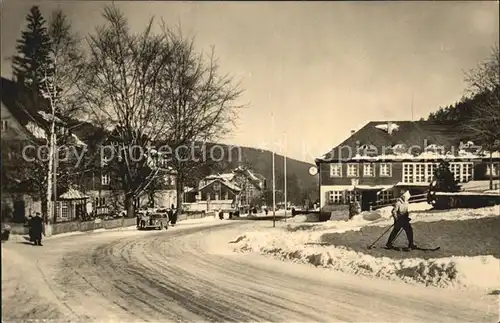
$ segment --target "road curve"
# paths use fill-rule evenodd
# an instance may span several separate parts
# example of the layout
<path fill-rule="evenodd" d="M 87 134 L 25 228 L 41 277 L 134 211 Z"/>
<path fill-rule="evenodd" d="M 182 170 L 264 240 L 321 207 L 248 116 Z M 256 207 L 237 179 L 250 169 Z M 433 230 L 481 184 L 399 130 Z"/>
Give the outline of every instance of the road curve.
<path fill-rule="evenodd" d="M 45 247 L 49 250 L 44 256 L 31 254 L 32 259 L 37 259 L 38 268 L 67 319 L 74 321 L 178 321 L 182 322 L 205 321 L 219 321 L 344 322 L 376 321 L 381 322 L 494 322 L 498 320 L 497 308 L 491 302 L 466 293 L 414 286 L 401 283 L 355 277 L 302 265 L 284 263 L 253 255 L 241 255 L 228 252 L 227 243 L 238 231 L 244 230 L 246 223 L 237 223 L 186 228 L 177 227 L 161 232 L 132 233 L 128 235 L 108 234 L 87 235 L 45 242 Z M 36 247 L 14 246 L 15 252 L 32 252 Z"/>

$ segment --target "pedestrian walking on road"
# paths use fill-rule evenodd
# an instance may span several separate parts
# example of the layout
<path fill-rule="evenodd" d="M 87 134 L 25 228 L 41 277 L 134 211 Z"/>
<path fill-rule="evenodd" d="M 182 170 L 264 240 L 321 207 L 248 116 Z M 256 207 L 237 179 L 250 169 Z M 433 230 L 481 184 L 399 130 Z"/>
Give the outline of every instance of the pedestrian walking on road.
<path fill-rule="evenodd" d="M 393 248 L 393 243 L 401 229 L 404 230 L 407 237 L 409 249 L 415 249 L 418 247 L 414 244 L 413 235 L 413 230 L 410 221 L 408 207 L 409 209 L 409 202 L 410 194 L 406 190 L 397 201 L 392 211 L 392 216 L 394 220 L 394 226 L 392 232 L 391 232 L 386 245 L 386 248 Z"/>
<path fill-rule="evenodd" d="M 172 203 L 171 209 L 172 211 L 172 216 L 170 218 L 170 222 L 172 225 L 173 227 L 176 223 L 178 214 L 178 209 L 177 211 Z"/>
<path fill-rule="evenodd" d="M 31 233 L 32 231 L 34 245 L 42 246 L 42 236 L 44 229 L 44 225 L 43 220 L 40 214 L 40 213 L 37 212 L 31 221 Z"/>

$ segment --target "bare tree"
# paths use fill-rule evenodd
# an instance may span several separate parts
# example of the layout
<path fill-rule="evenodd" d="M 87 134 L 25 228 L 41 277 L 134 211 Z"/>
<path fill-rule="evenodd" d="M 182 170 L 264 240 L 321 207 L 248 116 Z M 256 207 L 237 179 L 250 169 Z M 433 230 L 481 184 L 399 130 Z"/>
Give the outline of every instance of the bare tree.
<path fill-rule="evenodd" d="M 480 140 L 484 148 L 489 152 L 490 160 L 490 189 L 493 189 L 493 163 L 492 152 L 500 150 L 500 53 L 498 43 L 493 48 L 490 56 L 476 67 L 467 73 L 465 79 L 469 86 L 467 91 L 474 96 L 476 96 L 481 99 L 475 100 L 472 119 L 467 126 L 472 132 L 476 138 Z"/>
<path fill-rule="evenodd" d="M 242 92 L 230 76 L 221 74 L 213 49 L 208 56 L 196 51 L 194 39 L 184 37 L 180 31 L 175 32 L 163 25 L 163 35 L 170 45 L 172 52 L 172 59 L 161 73 L 161 79 L 158 90 L 165 108 L 163 111 L 169 126 L 169 135 L 167 143 L 174 152 L 172 160 L 172 166 L 177 173 L 176 189 L 177 193 L 177 205 L 178 213 L 182 212 L 182 205 L 183 187 L 190 174 L 201 164 L 211 162 L 203 146 L 208 142 L 215 142 L 231 131 L 237 116 L 237 108 L 242 107 L 235 103 Z M 195 149 L 187 149 L 198 144 L 202 146 Z"/>
<path fill-rule="evenodd" d="M 71 29 L 71 25 L 62 11 L 58 10 L 53 12 L 52 18 L 49 23 L 48 34 L 50 39 L 49 58 L 49 63 L 43 67 L 45 77 L 43 79 L 41 83 L 40 90 L 43 97 L 48 101 L 50 110 L 50 115 L 46 116 L 50 124 L 47 135 L 49 147 L 49 151 L 47 171 L 47 195 L 48 217 L 53 216 L 54 223 L 56 219 L 56 214 L 51 203 L 52 197 L 57 198 L 56 185 L 59 150 L 59 143 L 69 144 L 66 131 L 59 132 L 65 127 L 59 127 L 58 123 L 62 123 L 58 116 L 64 115 L 66 117 L 73 115 L 78 106 L 77 102 L 78 92 L 77 82 L 81 79 L 83 69 L 81 52 L 77 35 L 72 33 Z M 58 141 L 58 131 L 61 136 Z M 76 145 L 81 143 L 72 142 Z"/>
<path fill-rule="evenodd" d="M 112 132 L 110 139 L 113 143 L 114 156 L 113 163 L 117 164 L 120 186 L 125 194 L 125 206 L 128 216 L 134 216 L 134 202 L 158 173 L 158 168 L 148 166 L 149 159 L 143 155 L 149 154 L 150 147 L 160 140 L 165 140 L 169 125 L 165 118 L 164 105 L 159 94 L 160 75 L 172 59 L 172 50 L 164 35 L 154 35 L 152 31 L 154 22 L 152 18 L 143 31 L 135 34 L 130 31 L 127 20 L 121 12 L 113 7 L 107 7 L 103 14 L 106 23 L 96 29 L 94 34 L 88 37 L 90 56 L 86 65 L 85 98 L 95 121 Z"/>

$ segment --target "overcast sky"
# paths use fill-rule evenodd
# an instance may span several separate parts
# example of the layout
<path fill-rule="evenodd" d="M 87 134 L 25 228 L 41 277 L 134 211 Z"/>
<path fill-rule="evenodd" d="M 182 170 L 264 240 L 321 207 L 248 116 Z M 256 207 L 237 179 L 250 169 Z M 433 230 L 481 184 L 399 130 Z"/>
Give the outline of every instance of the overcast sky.
<path fill-rule="evenodd" d="M 133 31 L 141 30 L 152 15 L 173 25 L 180 24 L 184 33 L 196 36 L 196 44 L 200 50 L 208 50 L 214 45 L 222 69 L 240 79 L 245 92 L 241 99 L 249 108 L 241 111 L 238 127 L 225 142 L 263 148 L 272 148 L 272 111 L 275 115 L 275 141 L 279 142 L 286 132 L 288 156 L 311 162 L 345 139 L 352 129 L 358 129 L 371 120 L 411 120 L 412 92 L 415 119 L 426 116 L 440 106 L 448 105 L 460 99 L 464 92 L 463 71 L 471 68 L 488 55 L 492 46 L 498 41 L 499 18 L 498 1 L 451 2 L 229 2 L 119 2 L 115 3 L 129 18 Z M 47 19 L 52 9 L 59 7 L 68 15 L 77 31 L 84 35 L 92 32 L 95 25 L 102 22 L 101 9 L 110 2 L 100 1 L 82 1 L 74 2 L 3 0 L 1 21 L 2 63 L 2 76 L 11 77 L 10 63 L 5 59 L 13 54 L 16 41 L 25 25 L 25 17 L 31 5 L 38 3 Z"/>

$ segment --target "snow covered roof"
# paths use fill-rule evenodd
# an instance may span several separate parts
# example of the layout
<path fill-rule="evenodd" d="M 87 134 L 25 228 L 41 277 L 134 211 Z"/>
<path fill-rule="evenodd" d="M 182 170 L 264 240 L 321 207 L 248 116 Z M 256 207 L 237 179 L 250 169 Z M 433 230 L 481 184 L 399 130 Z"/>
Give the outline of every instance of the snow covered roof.
<path fill-rule="evenodd" d="M 87 146 L 87 144 L 82 141 L 78 136 L 73 133 L 72 132 L 71 137 L 72 139 L 74 144 L 78 146 L 84 147 L 82 146 Z"/>
<path fill-rule="evenodd" d="M 234 173 L 230 172 L 231 173 L 224 173 L 219 175 L 219 177 L 225 180 L 230 181 L 234 178 Z"/>
<path fill-rule="evenodd" d="M 398 130 L 399 128 L 399 126 L 397 124 L 390 121 L 384 122 L 386 123 L 376 125 L 375 128 L 380 129 L 386 131 L 390 136 L 394 130 Z"/>
<path fill-rule="evenodd" d="M 262 190 L 264 187 L 264 183 L 265 179 L 262 175 L 255 173 L 249 169 L 241 166 L 239 166 L 233 171 L 236 173 L 240 173 L 245 175 L 253 185 L 255 185 L 257 188 Z"/>
<path fill-rule="evenodd" d="M 198 191 L 202 190 L 207 187 L 211 185 L 215 182 L 219 182 L 234 191 L 241 191 L 241 189 L 239 187 L 232 183 L 221 179 L 219 178 L 215 178 L 217 179 L 210 180 L 198 189 Z"/>
<path fill-rule="evenodd" d="M 365 160 L 379 161 L 390 160 L 463 159 L 484 158 L 485 154 L 478 152 L 478 146 L 473 146 L 472 135 L 457 122 L 409 121 L 373 121 L 368 123 L 358 131 L 333 149 L 316 160 L 316 164 L 327 162 L 334 162 L 354 160 L 360 161 Z M 493 158 L 500 158 L 500 152 L 495 152 Z M 387 129 L 393 129 L 390 135 Z"/>
<path fill-rule="evenodd" d="M 67 192 L 59 196 L 59 199 L 68 200 L 73 200 L 88 199 L 89 197 L 78 190 L 74 188 L 69 188 Z"/>
<path fill-rule="evenodd" d="M 26 129 L 36 138 L 41 139 L 47 139 L 47 137 L 44 129 L 42 128 L 37 124 L 31 121 L 28 121 L 26 125 Z"/>

